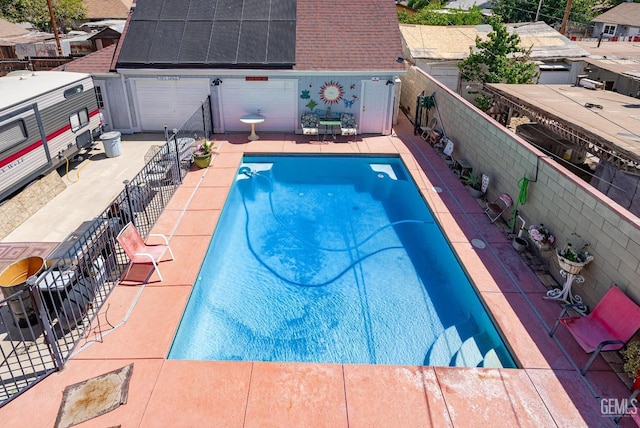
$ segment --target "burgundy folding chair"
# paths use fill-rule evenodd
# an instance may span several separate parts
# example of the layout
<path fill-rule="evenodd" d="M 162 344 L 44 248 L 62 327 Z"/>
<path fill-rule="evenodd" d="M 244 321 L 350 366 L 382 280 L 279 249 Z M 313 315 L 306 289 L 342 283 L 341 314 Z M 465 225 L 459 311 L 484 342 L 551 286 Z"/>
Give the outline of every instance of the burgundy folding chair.
<path fill-rule="evenodd" d="M 175 258 L 169 245 L 166 236 L 159 234 L 151 234 L 148 236 L 157 236 L 163 238 L 165 244 L 146 244 L 134 224 L 130 222 L 119 232 L 117 240 L 131 261 L 125 275 L 126 276 L 134 264 L 138 264 L 151 262 L 154 268 L 158 273 L 161 282 L 163 279 L 157 264 L 162 258 L 168 249 L 171 256 L 171 261 Z"/>
<path fill-rule="evenodd" d="M 613 351 L 622 349 L 640 328 L 640 307 L 622 292 L 615 284 L 608 291 L 602 299 L 588 315 L 582 316 L 565 317 L 566 312 L 573 307 L 584 306 L 584 304 L 573 304 L 565 305 L 549 335 L 553 336 L 559 324 L 565 325 L 578 344 L 588 353 L 593 354 L 580 372 L 583 376 L 601 351 Z"/>

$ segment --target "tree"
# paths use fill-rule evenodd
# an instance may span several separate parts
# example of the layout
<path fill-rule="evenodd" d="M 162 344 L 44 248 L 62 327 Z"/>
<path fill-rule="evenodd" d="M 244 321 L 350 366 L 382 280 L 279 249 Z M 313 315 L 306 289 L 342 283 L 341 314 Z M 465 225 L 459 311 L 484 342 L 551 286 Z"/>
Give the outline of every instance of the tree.
<path fill-rule="evenodd" d="M 30 22 L 37 28 L 43 31 L 51 31 L 51 25 L 49 11 L 47 5 L 47 0 L 0 0 L 0 17 L 12 22 Z M 52 4 L 57 26 L 60 29 L 70 29 L 76 27 L 76 21 L 86 18 L 86 12 L 82 4 L 82 0 L 53 0 Z"/>
<path fill-rule="evenodd" d="M 487 22 L 491 25 L 492 31 L 488 33 L 486 40 L 482 40 L 479 36 L 476 37 L 475 48 L 465 60 L 458 62 L 458 67 L 461 73 L 461 79 L 469 82 L 484 83 L 533 84 L 538 74 L 535 63 L 530 60 L 530 48 L 525 49 L 520 46 L 520 37 L 514 33 L 510 33 L 499 16 L 487 17 Z M 487 107 L 487 97 L 477 97 L 475 105 Z"/>
<path fill-rule="evenodd" d="M 552 25 L 562 21 L 567 3 L 566 0 L 548 0 L 523 2 L 522 0 L 496 0 L 492 8 L 494 13 L 502 17 L 503 22 L 533 22 L 536 18 L 538 11 L 538 5 L 540 9 L 538 16 L 538 20 L 546 23 Z M 590 22 L 593 17 L 598 14 L 596 7 L 602 3 L 597 0 L 573 0 L 569 20 L 578 23 L 585 23 Z M 618 0 L 610 0 L 609 2 L 614 1 Z"/>
<path fill-rule="evenodd" d="M 417 13 L 410 15 L 403 11 L 398 11 L 398 19 L 400 23 L 419 25 L 448 26 L 446 25 L 480 25 L 483 21 L 483 16 L 480 8 L 476 6 L 471 7 L 468 11 L 457 9 L 452 9 L 443 11 L 441 7 L 436 5 L 429 5 L 419 10 Z"/>

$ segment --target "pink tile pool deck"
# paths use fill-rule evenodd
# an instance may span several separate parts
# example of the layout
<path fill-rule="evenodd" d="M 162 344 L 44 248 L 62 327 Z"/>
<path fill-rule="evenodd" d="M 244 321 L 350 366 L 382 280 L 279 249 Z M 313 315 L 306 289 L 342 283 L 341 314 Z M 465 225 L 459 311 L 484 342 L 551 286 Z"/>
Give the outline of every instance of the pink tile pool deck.
<path fill-rule="evenodd" d="M 602 415 L 600 399 L 627 399 L 630 390 L 600 356 L 584 378 L 578 372 L 588 358 L 562 327 L 553 339 L 547 333 L 561 307 L 556 303 L 541 299 L 546 289 L 496 226 L 491 224 L 481 208 L 432 148 L 414 134 L 408 119 L 401 117 L 393 136 L 360 136 L 354 141 L 321 142 L 297 135 L 260 134 L 260 139 L 249 143 L 244 134 L 227 135 L 215 145 L 220 150 L 209 169 L 191 171 L 154 228 L 154 232 L 169 234 L 176 260 L 161 263 L 162 283 L 154 273 L 146 287 L 135 281 L 138 266 L 112 293 L 102 311 L 117 328 L 106 332 L 102 342 L 94 343 L 75 355 L 60 372 L 54 373 L 0 410 L 2 426 L 54 427 L 64 387 L 134 362 L 127 403 L 111 412 L 77 426 L 83 427 L 371 427 L 520 426 L 543 427 L 615 426 L 611 418 Z M 400 154 L 511 347 L 521 369 L 503 369 L 370 365 L 185 361 L 165 359 L 243 153 L 341 153 Z M 471 245 L 472 239 L 481 239 L 487 246 L 480 250 Z M 633 426 L 630 418 L 622 418 L 622 426 Z"/>

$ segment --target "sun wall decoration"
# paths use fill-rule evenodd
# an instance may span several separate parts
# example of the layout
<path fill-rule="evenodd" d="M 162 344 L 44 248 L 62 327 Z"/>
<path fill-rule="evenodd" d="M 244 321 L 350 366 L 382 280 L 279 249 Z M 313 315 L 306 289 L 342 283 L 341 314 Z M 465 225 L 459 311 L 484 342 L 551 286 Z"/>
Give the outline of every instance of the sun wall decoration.
<path fill-rule="evenodd" d="M 319 93 L 322 101 L 327 104 L 335 104 L 339 103 L 342 98 L 344 94 L 344 90 L 342 85 L 338 83 L 333 81 L 329 81 L 324 83 L 321 87 Z"/>

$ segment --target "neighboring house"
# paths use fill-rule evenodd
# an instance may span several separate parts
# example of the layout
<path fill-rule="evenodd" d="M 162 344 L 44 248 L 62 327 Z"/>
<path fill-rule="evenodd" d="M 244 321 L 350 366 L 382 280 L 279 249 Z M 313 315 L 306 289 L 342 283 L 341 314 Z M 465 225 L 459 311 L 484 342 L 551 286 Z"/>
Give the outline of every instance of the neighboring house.
<path fill-rule="evenodd" d="M 132 0 L 83 0 L 82 3 L 86 11 L 86 19 L 89 21 L 98 21 L 108 19 L 126 19 L 132 6 Z"/>
<path fill-rule="evenodd" d="M 483 15 L 493 15 L 491 10 L 492 6 L 492 1 L 478 0 L 454 0 L 456 1 L 451 1 L 443 8 L 450 9 L 454 9 L 469 10 L 471 7 L 476 6 L 480 8 Z"/>
<path fill-rule="evenodd" d="M 91 35 L 89 39 L 92 43 L 94 52 L 95 51 L 102 49 L 113 44 L 117 44 L 121 37 L 122 33 L 124 29 L 124 23 L 116 25 L 114 25 L 105 28 Z"/>
<path fill-rule="evenodd" d="M 631 59 L 624 59 L 608 58 L 604 59 L 588 58 L 583 58 L 578 60 L 573 60 L 573 68 L 576 70 L 577 78 L 586 78 L 592 81 L 602 83 L 602 88 L 611 91 L 640 99 L 640 61 Z"/>
<path fill-rule="evenodd" d="M 83 65 L 82 70 L 93 74 L 109 116 L 105 119 L 112 129 L 126 133 L 163 130 L 165 124 L 170 129 L 179 127 L 193 114 L 205 99 L 211 102 L 215 132 L 248 132 L 248 126 L 240 121 L 241 116 L 259 111 L 267 119 L 258 127 L 261 132 L 301 132 L 300 116 L 309 111 L 335 114 L 347 112 L 355 116 L 359 133 L 390 134 L 400 87 L 395 80 L 406 71 L 402 61 L 397 61 L 402 52 L 395 5 L 386 0 L 358 0 L 347 2 L 336 0 L 271 0 L 258 3 L 249 9 L 245 2 L 201 1 L 191 0 L 179 5 L 163 0 L 145 0 L 137 4 L 130 16 L 110 67 L 111 73 L 97 74 Z"/>
<path fill-rule="evenodd" d="M 485 38 L 492 29 L 490 25 L 466 26 L 431 26 L 400 24 L 402 38 L 404 58 L 410 61 L 454 91 L 459 92 L 463 83 L 456 63 L 467 57 L 476 44 L 476 37 Z M 571 67 L 562 61 L 566 58 L 587 57 L 589 53 L 543 22 L 534 23 L 507 24 L 508 28 L 520 36 L 522 48 L 531 48 L 531 59 L 537 62 L 540 72 L 538 83 L 569 83 Z"/>
<path fill-rule="evenodd" d="M 17 51 L 16 46 L 35 43 L 53 39 L 55 35 L 34 31 L 28 30 L 17 24 L 11 23 L 0 18 L 0 59 L 12 59 L 21 58 Z"/>
<path fill-rule="evenodd" d="M 630 38 L 634 41 L 640 41 L 640 3 L 632 3 L 624 2 L 596 17 L 592 20 L 594 23 L 593 37 L 598 37 L 602 34 L 603 38 L 614 40 L 618 40 L 623 39 L 627 40 Z"/>

